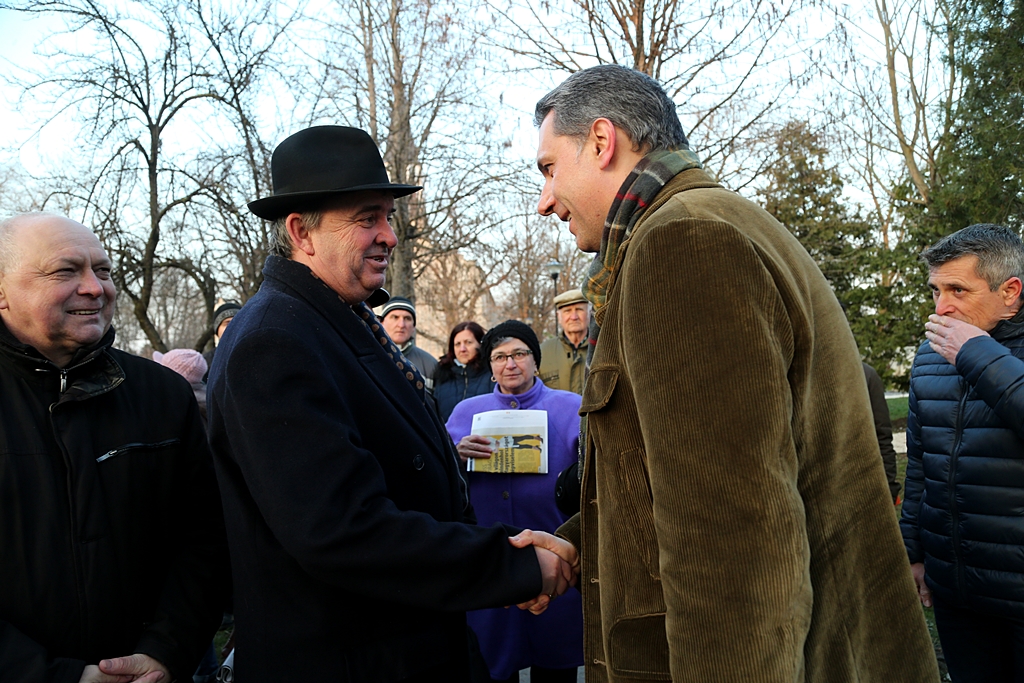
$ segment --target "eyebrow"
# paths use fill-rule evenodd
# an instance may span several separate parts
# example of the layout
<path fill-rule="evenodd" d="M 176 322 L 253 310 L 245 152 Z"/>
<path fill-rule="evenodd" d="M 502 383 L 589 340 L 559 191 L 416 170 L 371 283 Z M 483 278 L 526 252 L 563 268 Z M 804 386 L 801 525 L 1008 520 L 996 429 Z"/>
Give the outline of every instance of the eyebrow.
<path fill-rule="evenodd" d="M 372 212 L 376 212 L 380 211 L 385 210 L 385 204 L 375 204 L 363 205 L 356 207 L 355 212 L 357 213 Z M 387 210 L 390 212 L 394 212 L 396 209 L 394 206 Z"/>
<path fill-rule="evenodd" d="M 967 289 L 966 281 L 961 281 L 957 279 L 934 281 L 929 277 L 928 284 L 930 287 L 937 288 L 941 285 L 947 287 L 953 287 L 963 289 Z"/>
<path fill-rule="evenodd" d="M 84 265 L 86 259 L 78 256 L 62 256 L 58 255 L 53 257 L 49 260 L 43 263 L 43 267 L 49 271 L 55 270 L 64 267 L 79 267 Z M 112 262 L 106 255 L 104 258 L 92 260 L 91 268 L 102 267 L 112 267 Z"/>

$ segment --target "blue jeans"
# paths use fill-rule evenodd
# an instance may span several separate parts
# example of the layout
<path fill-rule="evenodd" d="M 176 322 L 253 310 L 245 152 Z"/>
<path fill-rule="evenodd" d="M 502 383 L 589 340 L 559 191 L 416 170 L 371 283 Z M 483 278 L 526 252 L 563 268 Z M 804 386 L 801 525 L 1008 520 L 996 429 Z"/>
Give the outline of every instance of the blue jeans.
<path fill-rule="evenodd" d="M 976 611 L 940 604 L 936 601 L 934 605 L 935 620 L 949 673 L 954 683 L 1024 683 L 1024 620 L 987 615 Z"/>

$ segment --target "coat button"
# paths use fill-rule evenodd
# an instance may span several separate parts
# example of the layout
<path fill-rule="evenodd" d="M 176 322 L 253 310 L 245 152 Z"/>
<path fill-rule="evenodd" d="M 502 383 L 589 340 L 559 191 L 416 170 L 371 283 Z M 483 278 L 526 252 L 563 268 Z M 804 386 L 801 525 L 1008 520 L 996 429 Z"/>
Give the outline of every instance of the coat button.
<path fill-rule="evenodd" d="M 510 408 L 514 409 L 518 407 L 518 403 L 514 400 L 510 400 L 509 404 Z"/>
<path fill-rule="evenodd" d="M 422 470 L 425 464 L 423 456 L 420 454 L 418 454 L 413 457 L 412 461 L 413 467 L 417 470 Z"/>
<path fill-rule="evenodd" d="M 509 491 L 504 491 L 502 494 L 503 499 L 508 500 L 510 497 L 510 495 Z"/>

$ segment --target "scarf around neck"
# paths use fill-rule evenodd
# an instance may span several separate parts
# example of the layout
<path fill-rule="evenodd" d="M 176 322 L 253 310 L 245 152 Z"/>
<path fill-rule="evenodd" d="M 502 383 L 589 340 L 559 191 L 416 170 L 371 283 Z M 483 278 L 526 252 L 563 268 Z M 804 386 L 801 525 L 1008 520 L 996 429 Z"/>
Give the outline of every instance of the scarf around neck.
<path fill-rule="evenodd" d="M 633 229 L 647 208 L 668 181 L 682 171 L 694 168 L 703 168 L 696 154 L 684 145 L 676 149 L 653 152 L 643 157 L 625 179 L 615 197 L 604 226 L 600 250 L 590 266 L 582 286 L 583 295 L 594 305 L 593 321 L 599 327 L 602 321 L 609 291 L 615 279 L 619 252 L 630 236 Z"/>

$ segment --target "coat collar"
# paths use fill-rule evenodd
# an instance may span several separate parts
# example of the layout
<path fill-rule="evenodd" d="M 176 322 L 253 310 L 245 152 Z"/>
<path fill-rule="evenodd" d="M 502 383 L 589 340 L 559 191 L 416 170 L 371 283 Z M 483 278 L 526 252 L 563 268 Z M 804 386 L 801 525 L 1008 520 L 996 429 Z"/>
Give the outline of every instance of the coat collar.
<path fill-rule="evenodd" d="M 17 340 L 4 323 L 0 320 L 0 355 L 8 359 L 12 366 L 25 375 L 32 377 L 43 377 L 58 376 L 60 383 L 57 387 L 61 394 L 59 402 L 82 400 L 105 393 L 115 388 L 124 381 L 125 376 L 121 367 L 108 352 L 115 338 L 115 332 L 112 326 L 96 344 L 79 349 L 65 368 L 59 368 L 34 348 Z"/>
<path fill-rule="evenodd" d="M 520 409 L 525 410 L 534 409 L 543 399 L 544 394 L 550 390 L 544 385 L 539 376 L 535 378 L 533 386 L 524 393 L 515 395 L 502 393 L 499 386 L 495 385 L 493 392 L 494 397 L 500 401 L 504 408 L 511 409 Z"/>
<path fill-rule="evenodd" d="M 395 363 L 374 337 L 378 330 L 371 333 L 349 305 L 303 264 L 271 254 L 267 259 L 262 273 L 273 287 L 289 289 L 315 309 L 333 328 L 342 342 L 349 347 L 370 379 L 390 398 L 392 403 L 427 440 L 436 445 L 441 454 L 445 452 L 445 445 L 430 413 L 407 379 L 396 368 Z M 380 325 L 379 321 L 370 321 L 371 327 Z M 381 326 L 379 333 L 386 334 Z M 366 304 L 371 305 L 373 296 Z"/>
<path fill-rule="evenodd" d="M 1024 335 L 1024 308 L 1023 306 L 1013 318 L 999 321 L 992 330 L 990 334 L 996 341 L 1002 341 L 1019 337 Z"/>

